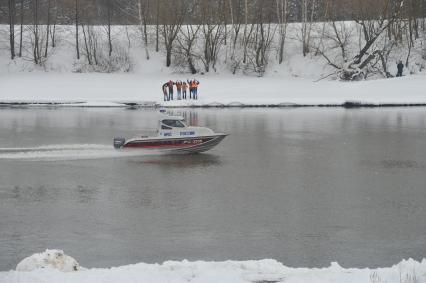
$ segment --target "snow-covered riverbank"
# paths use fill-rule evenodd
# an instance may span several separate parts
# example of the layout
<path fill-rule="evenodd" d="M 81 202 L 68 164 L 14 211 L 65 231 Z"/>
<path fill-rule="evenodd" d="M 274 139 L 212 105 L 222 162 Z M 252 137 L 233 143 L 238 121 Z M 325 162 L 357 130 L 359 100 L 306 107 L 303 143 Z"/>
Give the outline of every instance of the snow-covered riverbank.
<path fill-rule="evenodd" d="M 199 261 L 195 262 L 181 261 L 169 261 L 162 264 L 148 264 L 142 263 L 118 267 L 108 268 L 77 269 L 73 272 L 62 268 L 67 271 L 60 271 L 61 267 L 73 261 L 71 257 L 68 263 L 67 256 L 61 255 L 62 260 L 55 265 L 56 269 L 52 267 L 40 268 L 29 271 L 14 271 L 0 272 L 0 283 L 34 282 L 47 283 L 59 282 L 80 283 L 91 282 L 115 283 L 146 282 L 152 283 L 161 282 L 173 282 L 232 283 L 261 283 L 284 282 L 288 283 L 309 282 L 323 283 L 332 282 L 360 283 L 365 282 L 371 283 L 388 282 L 409 283 L 426 282 L 426 260 L 419 262 L 412 260 L 405 260 L 391 267 L 385 268 L 369 269 L 343 268 L 337 263 L 331 263 L 330 267 L 324 268 L 290 268 L 274 260 L 242 261 L 209 262 Z M 27 269 L 32 261 L 25 262 Z M 40 253 L 34 257 L 40 259 Z"/>
<path fill-rule="evenodd" d="M 132 105 L 158 105 L 174 107 L 201 106 L 266 106 L 279 105 L 283 106 L 300 105 L 341 105 L 348 101 L 356 101 L 372 105 L 385 104 L 426 104 L 426 77 L 422 74 L 400 78 L 375 80 L 347 83 L 336 81 L 326 81 L 314 82 L 308 79 L 294 78 L 283 78 L 279 76 L 270 76 L 262 78 L 217 75 L 201 76 L 197 77 L 201 83 L 199 90 L 199 100 L 176 100 L 164 103 L 161 85 L 168 79 L 187 79 L 180 74 L 175 77 L 141 74 L 83 74 L 37 73 L 23 73 L 5 74 L 0 77 L 1 92 L 0 97 L 0 104 L 25 104 L 74 106 L 121 107 Z"/>

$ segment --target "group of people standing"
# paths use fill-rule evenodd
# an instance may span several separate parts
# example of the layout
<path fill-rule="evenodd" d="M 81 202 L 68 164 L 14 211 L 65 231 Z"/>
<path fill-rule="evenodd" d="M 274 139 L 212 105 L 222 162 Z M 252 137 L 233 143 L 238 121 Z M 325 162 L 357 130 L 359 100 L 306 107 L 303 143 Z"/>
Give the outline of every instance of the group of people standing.
<path fill-rule="evenodd" d="M 174 86 L 176 86 L 177 96 L 177 100 L 185 99 L 186 101 L 187 97 L 187 91 L 189 88 L 189 99 L 192 99 L 197 100 L 198 98 L 198 87 L 200 83 L 200 82 L 195 79 L 192 80 L 188 80 L 183 82 L 179 80 L 178 79 L 175 83 L 171 80 L 162 85 L 162 89 L 164 96 L 164 101 L 167 101 L 174 100 Z"/>

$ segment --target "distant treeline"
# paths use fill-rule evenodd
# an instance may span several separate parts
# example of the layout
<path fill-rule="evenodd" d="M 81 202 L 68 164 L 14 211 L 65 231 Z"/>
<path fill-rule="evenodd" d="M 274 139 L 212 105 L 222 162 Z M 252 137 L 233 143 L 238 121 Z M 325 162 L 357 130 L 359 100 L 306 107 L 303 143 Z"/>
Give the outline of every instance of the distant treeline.
<path fill-rule="evenodd" d="M 335 69 L 339 77 L 344 80 L 362 79 L 373 72 L 390 78 L 389 62 L 396 51 L 404 53 L 405 65 L 409 64 L 411 56 L 421 53 L 422 58 L 426 61 L 426 0 L 126 0 L 0 0 L 0 19 L 9 27 L 0 36 L 8 36 L 11 61 L 18 57 L 33 61 L 37 65 L 43 65 L 56 47 L 56 25 L 73 25 L 66 37 L 67 41 L 74 43 L 76 60 L 86 62 L 91 70 L 110 72 L 121 69 L 130 70 L 129 49 L 133 40 L 143 44 L 148 61 L 150 49 L 164 54 L 166 66 L 178 65 L 194 74 L 201 71 L 206 72 L 214 70 L 224 53 L 228 68 L 234 73 L 252 71 L 262 76 L 271 60 L 283 64 L 287 39 L 298 41 L 302 55 L 322 56 L 327 64 Z M 119 46 L 115 38 L 120 35 L 113 33 L 114 25 L 125 25 L 126 33 L 129 24 L 138 30 L 137 39 L 127 36 L 128 47 Z M 290 33 L 288 25 L 297 21 Z"/>
<path fill-rule="evenodd" d="M 142 17 L 146 25 L 150 25 L 167 23 L 177 15 L 181 16 L 184 24 L 202 24 L 207 21 L 217 23 L 256 23 L 260 21 L 275 23 L 280 22 L 280 10 L 284 10 L 287 22 L 300 22 L 307 19 L 312 21 L 341 20 L 354 20 L 360 18 L 377 18 L 383 15 L 383 7 L 391 14 L 399 0 L 266 0 L 0 0 L 0 23 L 6 24 L 10 22 L 12 16 L 17 21 L 22 20 L 24 24 L 34 24 L 36 11 L 38 24 L 45 24 L 49 21 L 62 25 L 73 24 L 77 21 L 87 24 L 99 25 L 109 23 L 122 25 L 139 24 Z M 403 4 L 406 15 L 421 18 L 426 14 L 426 0 L 405 0 Z M 388 5 L 382 4 L 389 1 Z"/>

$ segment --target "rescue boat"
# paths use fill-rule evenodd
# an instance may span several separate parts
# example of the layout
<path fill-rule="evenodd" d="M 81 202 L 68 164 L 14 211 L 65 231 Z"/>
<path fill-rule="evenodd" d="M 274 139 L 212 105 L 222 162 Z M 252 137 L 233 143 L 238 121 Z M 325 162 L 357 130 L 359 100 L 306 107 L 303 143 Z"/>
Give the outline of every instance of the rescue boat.
<path fill-rule="evenodd" d="M 204 127 L 187 126 L 183 117 L 175 116 L 163 116 L 159 121 L 157 134 L 153 136 L 139 136 L 127 140 L 120 137 L 114 138 L 113 144 L 115 148 L 124 150 L 131 149 L 151 149 L 165 151 L 171 153 L 194 153 L 203 152 L 211 149 L 220 143 L 228 134 L 216 133 L 211 129 Z"/>

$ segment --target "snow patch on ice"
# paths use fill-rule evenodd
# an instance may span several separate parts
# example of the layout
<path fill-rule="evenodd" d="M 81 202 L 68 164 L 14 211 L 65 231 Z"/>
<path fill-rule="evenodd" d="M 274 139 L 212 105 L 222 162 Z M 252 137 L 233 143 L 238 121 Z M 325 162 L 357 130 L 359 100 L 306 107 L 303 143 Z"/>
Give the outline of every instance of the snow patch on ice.
<path fill-rule="evenodd" d="M 44 268 L 49 268 L 56 269 L 60 271 L 67 272 L 77 271 L 82 269 L 77 261 L 73 258 L 67 255 L 65 255 L 63 251 L 54 249 L 52 250 L 46 249 L 46 251 L 41 253 L 37 253 L 22 260 L 16 267 L 16 271 L 31 271 Z"/>

